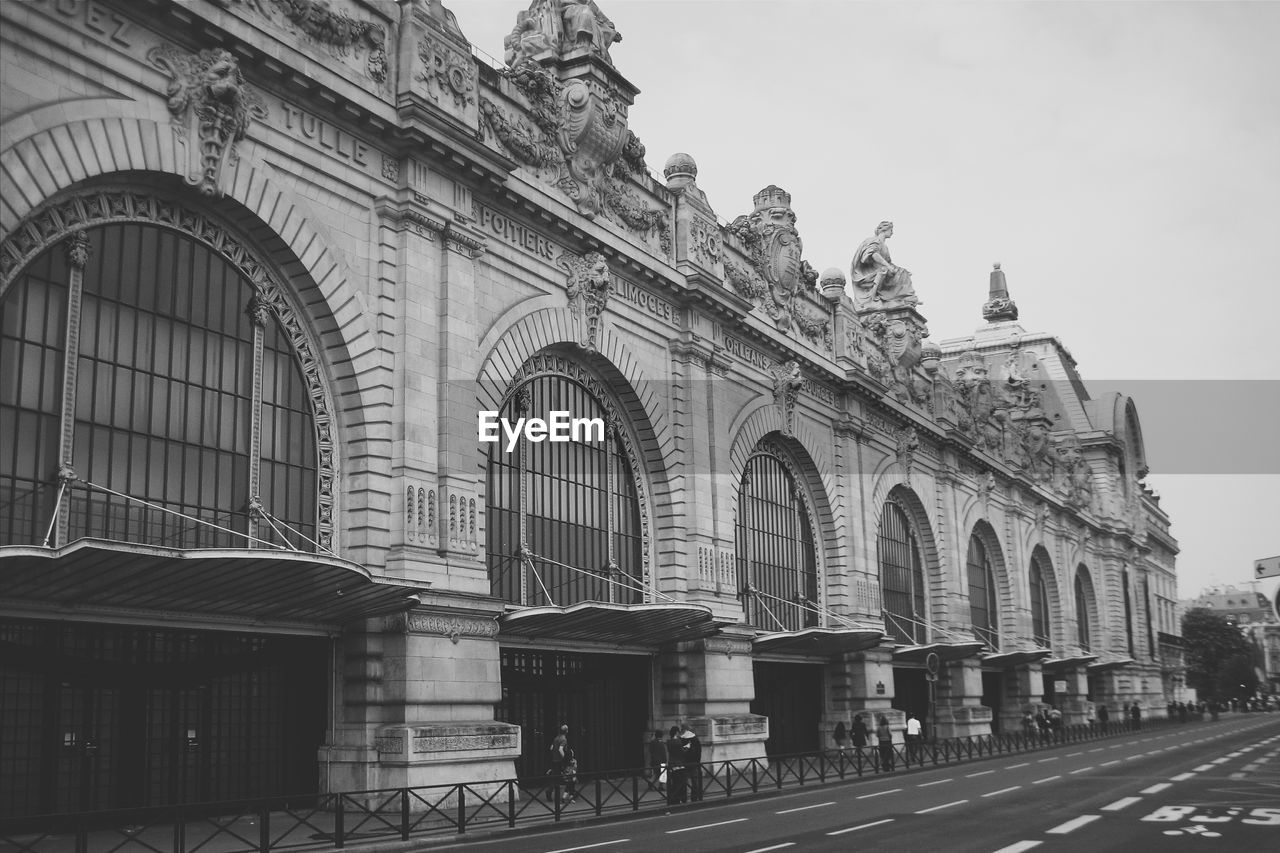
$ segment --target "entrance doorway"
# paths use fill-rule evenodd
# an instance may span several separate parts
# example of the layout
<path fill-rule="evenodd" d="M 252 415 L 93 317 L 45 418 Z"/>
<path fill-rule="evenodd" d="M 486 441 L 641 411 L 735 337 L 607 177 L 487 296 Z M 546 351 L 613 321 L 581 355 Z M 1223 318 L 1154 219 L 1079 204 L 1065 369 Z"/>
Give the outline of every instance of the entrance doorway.
<path fill-rule="evenodd" d="M 751 713 L 769 717 L 769 738 L 766 743 L 766 755 L 780 755 L 803 752 L 813 752 L 821 749 L 820 736 L 820 725 L 823 702 L 823 666 L 814 664 L 798 664 L 754 661 L 755 698 L 750 705 Z"/>
<path fill-rule="evenodd" d="M 895 695 L 891 705 L 895 709 L 915 714 L 924 727 L 925 737 L 933 737 L 933 720 L 929 718 L 929 688 L 925 669 L 895 667 L 893 670 Z"/>
<path fill-rule="evenodd" d="M 502 701 L 495 710 L 496 719 L 521 726 L 522 752 L 515 764 L 518 777 L 544 776 L 550 765 L 550 745 L 562 723 L 570 727 L 568 739 L 583 772 L 641 768 L 645 764 L 643 748 L 650 710 L 650 656 L 634 655 L 581 654 L 541 650 L 503 649 L 501 653 Z"/>
<path fill-rule="evenodd" d="M 65 623 L 3 622 L 0 633 L 0 817 L 312 793 L 317 789 L 316 754 L 325 730 L 328 649 L 324 639 Z"/>
<path fill-rule="evenodd" d="M 982 691 L 981 704 L 990 708 L 992 712 L 991 726 L 993 735 L 1002 732 L 1002 723 L 1001 716 L 1003 704 L 1005 678 L 1003 671 L 982 671 Z"/>

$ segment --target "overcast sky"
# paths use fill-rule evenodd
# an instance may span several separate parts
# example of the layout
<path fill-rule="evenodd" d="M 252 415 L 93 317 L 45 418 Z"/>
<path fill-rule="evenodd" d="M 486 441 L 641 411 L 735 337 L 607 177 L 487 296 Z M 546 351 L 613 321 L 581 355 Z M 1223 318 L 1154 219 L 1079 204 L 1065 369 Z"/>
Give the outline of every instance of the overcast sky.
<path fill-rule="evenodd" d="M 1215 584 L 1248 584 L 1254 559 L 1280 554 L 1280 346 L 1275 341 L 1280 301 L 1280 3 L 850 2 L 846 0 L 596 0 L 624 38 L 610 50 L 617 69 L 641 90 L 628 118 L 656 174 L 677 150 L 697 159 L 700 185 L 723 220 L 751 211 L 753 193 L 773 182 L 791 192 L 807 259 L 817 268 L 848 267 L 854 248 L 884 219 L 894 220 L 893 259 L 911 270 L 934 341 L 970 334 L 979 324 L 992 261 L 1001 261 L 1026 330 L 1053 332 L 1068 346 L 1093 392 L 1120 387 L 1137 401 L 1152 472 L 1147 481 L 1161 496 L 1183 550 L 1178 561 L 1181 597 Z M 503 39 L 528 1 L 445 0 L 474 46 L 500 59 Z"/>

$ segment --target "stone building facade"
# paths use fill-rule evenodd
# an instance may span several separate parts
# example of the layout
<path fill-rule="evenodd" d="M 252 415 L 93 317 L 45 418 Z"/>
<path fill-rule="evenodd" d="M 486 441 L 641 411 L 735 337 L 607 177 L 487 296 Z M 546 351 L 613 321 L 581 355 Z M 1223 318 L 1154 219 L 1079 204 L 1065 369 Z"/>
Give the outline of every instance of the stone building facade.
<path fill-rule="evenodd" d="M 887 714 L 898 731 L 909 710 L 942 738 L 1010 729 L 1026 708 L 1052 703 L 1080 722 L 1089 703 L 1165 705 L 1164 600 L 1171 596 L 1176 543 L 1150 494 L 1137 408 L 1124 396 L 1091 397 L 1061 341 L 1022 329 L 1002 270 L 991 271 L 983 327 L 967 338 L 933 344 L 909 273 L 889 258 L 890 222 L 856 248 L 849 273 L 810 266 L 788 192 L 768 183 L 751 199 L 707 199 L 690 155 L 671 155 L 658 181 L 626 113 L 637 93 L 610 56 L 618 32 L 598 3 L 537 0 L 513 24 L 500 68 L 480 59 L 440 0 L 51 0 L 0 4 L 0 312 L 3 316 L 0 481 L 0 693 L 0 811 L 11 814 L 504 778 L 543 771 L 548 741 L 562 722 L 589 768 L 640 767 L 645 733 L 684 721 L 701 734 L 709 761 L 822 748 L 856 714 Z M 556 411 L 580 421 L 578 435 L 559 439 Z M 508 439 L 507 424 L 551 421 Z"/>

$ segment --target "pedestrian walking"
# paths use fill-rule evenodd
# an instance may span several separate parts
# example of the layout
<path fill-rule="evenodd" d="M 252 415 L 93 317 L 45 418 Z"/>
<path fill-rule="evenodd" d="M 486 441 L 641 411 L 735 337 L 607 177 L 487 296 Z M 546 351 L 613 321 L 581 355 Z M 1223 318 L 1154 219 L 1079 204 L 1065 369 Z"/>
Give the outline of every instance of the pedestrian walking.
<path fill-rule="evenodd" d="M 1109 712 L 1108 707 L 1104 704 L 1097 705 L 1097 713 L 1099 722 L 1104 729 L 1105 729 L 1109 719 Z"/>
<path fill-rule="evenodd" d="M 833 739 L 836 744 L 838 752 L 842 755 L 845 753 L 847 743 L 849 738 L 847 729 L 843 720 L 837 722 L 836 726 L 833 733 Z"/>
<path fill-rule="evenodd" d="M 1136 731 L 1141 731 L 1141 722 L 1142 716 L 1139 704 L 1136 702 L 1131 706 L 1130 713 L 1130 717 L 1132 724 L 1132 728 Z"/>
<path fill-rule="evenodd" d="M 865 755 L 870 733 L 862 714 L 857 714 L 854 719 L 851 728 L 851 736 L 852 744 L 858 757 L 857 758 L 859 773 Z"/>
<path fill-rule="evenodd" d="M 686 802 L 687 798 L 686 782 L 682 760 L 680 737 L 680 728 L 674 725 L 669 728 L 669 736 L 666 742 L 667 754 L 667 804 L 676 804 Z"/>
<path fill-rule="evenodd" d="M 879 770 L 890 771 L 894 770 L 894 752 L 892 740 L 892 734 L 887 717 L 881 713 L 878 719 L 876 729 L 876 734 L 878 745 Z"/>
<path fill-rule="evenodd" d="M 1095 728 L 1097 720 L 1095 705 L 1089 704 L 1086 711 L 1086 721 L 1091 731 Z"/>
<path fill-rule="evenodd" d="M 654 730 L 652 740 L 647 744 L 649 775 L 649 787 L 655 789 L 660 793 L 665 793 L 666 785 L 666 767 L 668 759 L 667 748 L 662 736 L 661 730 Z"/>
<path fill-rule="evenodd" d="M 681 734 L 682 766 L 691 801 L 698 802 L 702 800 L 702 784 L 701 761 L 702 746 L 700 740 L 687 724 L 681 724 Z"/>
<path fill-rule="evenodd" d="M 908 712 L 905 731 L 905 737 L 907 749 L 907 763 L 922 763 L 921 755 L 922 725 L 914 713 Z"/>
<path fill-rule="evenodd" d="M 570 805 L 577 798 L 578 768 L 578 763 L 575 752 L 572 748 L 567 748 L 563 768 L 562 779 L 564 783 L 566 797 L 563 803 L 564 808 Z"/>

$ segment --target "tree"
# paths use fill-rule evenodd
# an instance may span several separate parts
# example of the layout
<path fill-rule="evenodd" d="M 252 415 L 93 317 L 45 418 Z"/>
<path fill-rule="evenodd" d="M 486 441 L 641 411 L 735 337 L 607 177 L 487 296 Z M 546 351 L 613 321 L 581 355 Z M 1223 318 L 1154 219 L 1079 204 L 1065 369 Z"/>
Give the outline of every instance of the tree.
<path fill-rule="evenodd" d="M 1193 608 L 1184 615 L 1182 625 L 1188 685 L 1197 689 L 1202 697 L 1216 699 L 1235 697 L 1243 698 L 1253 696 L 1258 685 L 1254 664 L 1255 650 L 1252 643 L 1231 620 L 1224 616 L 1204 608 Z"/>

